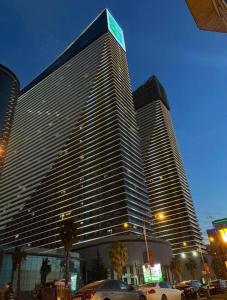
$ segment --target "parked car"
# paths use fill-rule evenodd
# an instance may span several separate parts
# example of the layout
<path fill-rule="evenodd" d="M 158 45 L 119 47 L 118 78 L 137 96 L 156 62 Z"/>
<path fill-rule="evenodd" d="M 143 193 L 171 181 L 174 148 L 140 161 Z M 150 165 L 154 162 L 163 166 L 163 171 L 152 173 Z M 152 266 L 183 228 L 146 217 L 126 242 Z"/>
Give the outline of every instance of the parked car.
<path fill-rule="evenodd" d="M 97 281 L 86 285 L 78 290 L 73 296 L 72 300 L 107 300 L 105 299 L 112 300 L 147 300 L 144 294 L 140 291 L 136 290 L 131 286 L 121 281 L 117 280 L 100 280 L 102 281 Z"/>
<path fill-rule="evenodd" d="M 199 297 L 206 297 L 210 294 L 209 293 L 207 285 L 203 285 L 197 280 L 187 280 L 189 281 L 184 281 L 177 284 L 176 287 L 178 289 L 184 292 L 185 298 L 188 299 L 196 299 Z"/>
<path fill-rule="evenodd" d="M 185 299 L 184 294 L 184 292 L 174 288 L 169 284 L 164 282 L 159 282 L 161 283 L 149 283 L 141 285 L 138 288 L 138 290 L 142 291 L 147 298 L 147 300 L 181 300 Z"/>
<path fill-rule="evenodd" d="M 218 280 L 212 280 L 209 284 L 210 290 L 210 294 L 212 295 L 225 292 L 226 288 L 227 290 L 227 285 L 226 281 L 221 279 L 216 279 Z"/>

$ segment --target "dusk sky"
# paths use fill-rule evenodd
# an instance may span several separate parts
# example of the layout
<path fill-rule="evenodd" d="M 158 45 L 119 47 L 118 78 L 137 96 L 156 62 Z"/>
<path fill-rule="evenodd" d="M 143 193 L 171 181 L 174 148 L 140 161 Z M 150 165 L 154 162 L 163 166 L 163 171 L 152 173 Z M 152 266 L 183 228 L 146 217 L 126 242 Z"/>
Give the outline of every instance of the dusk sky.
<path fill-rule="evenodd" d="M 213 219 L 227 217 L 227 81 L 227 35 L 219 33 L 200 31 L 196 26 L 184 0 L 77 0 L 1 0 L 0 17 L 1 38 L 0 43 L 0 62 L 14 71 L 23 87 L 52 62 L 105 7 L 109 8 L 124 30 L 130 76 L 133 89 L 147 80 L 150 75 L 155 74 L 165 87 L 170 102 L 171 112 L 177 138 L 190 186 L 197 213 L 203 233 L 210 227 Z"/>

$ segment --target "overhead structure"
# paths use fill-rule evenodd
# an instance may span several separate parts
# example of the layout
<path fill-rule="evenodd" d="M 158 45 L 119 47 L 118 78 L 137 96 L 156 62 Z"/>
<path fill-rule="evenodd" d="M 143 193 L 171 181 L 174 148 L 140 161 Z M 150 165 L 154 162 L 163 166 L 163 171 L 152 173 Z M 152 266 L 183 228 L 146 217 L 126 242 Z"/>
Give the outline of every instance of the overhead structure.
<path fill-rule="evenodd" d="M 227 32 L 227 1 L 225 0 L 186 0 L 186 2 L 197 25 L 199 29 L 203 30 L 221 32 Z"/>

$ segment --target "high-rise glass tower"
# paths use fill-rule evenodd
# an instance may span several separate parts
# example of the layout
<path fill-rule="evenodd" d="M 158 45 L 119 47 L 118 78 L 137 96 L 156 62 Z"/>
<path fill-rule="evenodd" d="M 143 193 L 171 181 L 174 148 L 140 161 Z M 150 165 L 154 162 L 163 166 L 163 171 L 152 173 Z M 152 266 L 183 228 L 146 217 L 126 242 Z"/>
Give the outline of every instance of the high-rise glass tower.
<path fill-rule="evenodd" d="M 60 56 L 43 72 L 22 90 L 17 107 L 4 170 L 0 184 L 0 240 L 3 247 L 9 249 L 16 246 L 45 247 L 59 247 L 59 227 L 63 219 L 72 218 L 77 224 L 78 244 L 112 235 L 135 233 L 143 235 L 144 222 L 150 236 L 150 211 L 139 142 L 128 71 L 123 31 L 108 10 L 104 10 Z M 128 225 L 127 230 L 122 226 L 126 221 Z"/>
<path fill-rule="evenodd" d="M 201 246 L 201 235 L 184 169 L 177 145 L 174 131 L 169 111 L 170 109 L 167 97 L 164 88 L 154 75 L 144 84 L 137 89 L 133 94 L 138 124 L 145 169 L 145 173 L 150 201 L 151 210 L 153 222 L 153 232 L 156 237 L 164 239 L 170 242 L 174 254 L 196 250 L 199 250 Z"/>
<path fill-rule="evenodd" d="M 15 75 L 5 66 L 0 64 L 0 174 L 1 174 L 4 162 L 5 156 L 6 156 L 8 143 L 11 129 L 13 120 L 16 103 L 18 97 L 19 91 L 19 82 Z"/>

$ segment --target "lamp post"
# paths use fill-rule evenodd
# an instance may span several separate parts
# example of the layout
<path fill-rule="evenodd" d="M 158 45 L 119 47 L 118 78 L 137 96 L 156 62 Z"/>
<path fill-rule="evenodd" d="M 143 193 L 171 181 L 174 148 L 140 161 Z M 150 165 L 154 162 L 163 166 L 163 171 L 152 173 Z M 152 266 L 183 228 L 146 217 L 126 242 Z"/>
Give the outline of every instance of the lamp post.
<path fill-rule="evenodd" d="M 145 246 L 147 255 L 147 261 L 149 264 L 149 250 L 147 240 L 146 229 L 146 225 L 144 221 L 143 230 L 143 234 Z M 125 230 L 129 228 L 129 225 L 126 221 L 124 224 L 123 222 L 123 227 Z"/>
<path fill-rule="evenodd" d="M 144 237 L 145 246 L 146 248 L 147 258 L 147 262 L 150 266 L 149 257 L 149 252 L 147 240 L 146 229 L 146 225 L 144 221 L 143 231 Z"/>

